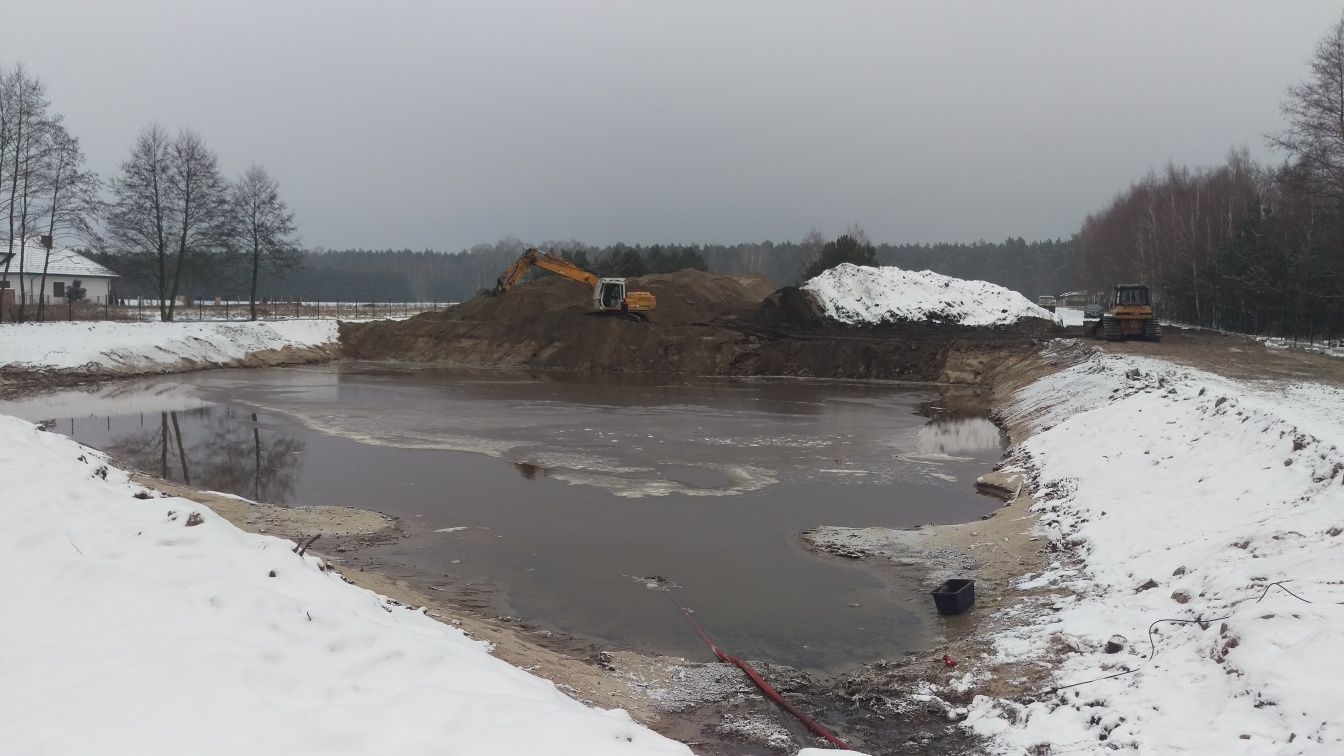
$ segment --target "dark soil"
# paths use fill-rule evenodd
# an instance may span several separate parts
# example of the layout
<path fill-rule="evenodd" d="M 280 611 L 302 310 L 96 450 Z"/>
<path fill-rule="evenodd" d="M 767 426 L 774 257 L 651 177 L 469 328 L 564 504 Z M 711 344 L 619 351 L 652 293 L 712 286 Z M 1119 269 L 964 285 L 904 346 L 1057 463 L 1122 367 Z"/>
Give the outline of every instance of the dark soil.
<path fill-rule="evenodd" d="M 652 291 L 658 306 L 645 323 L 590 312 L 590 290 L 582 284 L 551 276 L 521 285 L 500 296 L 481 296 L 441 313 L 427 313 L 402 321 L 341 325 L 341 338 L 345 356 L 357 359 L 438 363 L 456 367 L 664 373 L 699 375 L 760 375 L 928 381 L 975 382 L 975 369 L 945 374 L 951 356 L 1019 348 L 1060 333 L 1044 320 L 1014 328 L 992 329 L 918 323 L 852 327 L 826 320 L 808 292 L 790 287 L 770 293 L 761 280 L 687 271 L 629 279 L 629 289 Z M 957 359 L 959 367 L 989 361 Z"/>
<path fill-rule="evenodd" d="M 1344 359 L 1295 348 L 1276 349 L 1267 347 L 1261 342 L 1246 336 L 1167 326 L 1164 330 L 1162 341 L 1157 343 L 1140 341 L 1108 342 L 1097 340 L 1085 341 L 1109 352 L 1157 357 L 1191 367 L 1242 380 L 1309 381 L 1344 387 Z"/>

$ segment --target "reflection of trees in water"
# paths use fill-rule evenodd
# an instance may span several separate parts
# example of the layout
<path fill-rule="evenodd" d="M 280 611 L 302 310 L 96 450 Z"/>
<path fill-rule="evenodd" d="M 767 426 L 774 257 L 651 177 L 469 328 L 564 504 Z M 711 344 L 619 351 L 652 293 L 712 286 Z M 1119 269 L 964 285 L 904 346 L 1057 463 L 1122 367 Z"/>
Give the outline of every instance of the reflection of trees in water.
<path fill-rule="evenodd" d="M 230 407 L 205 407 L 181 412 L 161 412 L 158 428 L 119 436 L 109 443 L 107 451 L 134 467 L 155 473 L 163 478 L 203 488 L 237 494 L 255 500 L 283 504 L 292 496 L 301 452 L 306 448 L 302 440 L 268 431 L 264 439 L 255 413 L 241 413 Z M 184 439 L 180 417 L 188 418 L 187 429 L 198 428 L 200 440 Z"/>

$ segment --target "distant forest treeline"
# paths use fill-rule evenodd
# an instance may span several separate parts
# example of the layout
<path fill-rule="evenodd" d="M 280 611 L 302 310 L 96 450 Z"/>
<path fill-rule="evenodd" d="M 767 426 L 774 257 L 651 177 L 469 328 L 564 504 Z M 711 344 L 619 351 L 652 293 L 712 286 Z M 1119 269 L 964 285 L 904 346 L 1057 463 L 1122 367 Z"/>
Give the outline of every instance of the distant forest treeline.
<path fill-rule="evenodd" d="M 1172 165 L 1121 192 L 1109 207 L 1087 218 L 1078 235 L 1076 269 L 1083 284 L 1099 288 L 1121 279 L 1147 282 L 1155 286 L 1161 316 L 1208 327 L 1256 334 L 1336 338 L 1344 333 L 1344 21 L 1342 17 L 1320 40 L 1310 60 L 1311 75 L 1289 89 L 1281 107 L 1286 127 L 1267 139 L 1289 157 L 1281 166 L 1256 165 L 1245 151 L 1233 151 L 1222 166 L 1194 169 Z"/>
<path fill-rule="evenodd" d="M 1344 16 L 1322 38 L 1310 60 L 1310 75 L 1289 89 L 1281 106 L 1285 128 L 1267 139 L 1287 157 L 1278 167 L 1256 164 L 1245 150 L 1231 152 L 1223 165 L 1201 169 L 1171 165 L 1122 191 L 1109 206 L 1087 217 L 1072 239 L 1028 243 L 1020 238 L 969 244 L 875 245 L 872 258 L 876 263 L 998 283 L 1030 297 L 1081 289 L 1101 296 L 1117 283 L 1147 283 L 1153 287 L 1159 317 L 1215 328 L 1271 335 L 1339 338 L 1344 332 Z M 45 118 L 45 96 L 39 83 L 18 69 L 0 77 L 0 146 L 0 172 L 9 178 L 10 193 L 0 197 L 21 254 L 44 233 L 88 238 L 98 260 L 121 275 L 116 294 L 125 297 L 181 292 L 195 298 L 242 299 L 254 275 L 260 299 L 323 301 L 461 301 L 490 286 L 527 245 L 514 238 L 457 252 L 397 250 L 298 250 L 290 260 L 288 233 L 264 241 L 242 238 L 234 223 L 221 222 L 222 234 L 175 234 L 177 251 L 166 250 L 162 233 L 130 233 L 146 223 L 187 216 L 185 206 L 164 215 L 135 200 L 136 154 L 155 130 L 146 131 L 113 186 L 113 204 L 99 198 L 97 176 L 60 167 L 83 165 L 76 139 L 57 128 L 60 118 Z M 689 268 L 732 274 L 759 274 L 778 285 L 796 284 L 813 263 L 829 264 L 828 241 L 815 231 L 799 242 L 595 247 L 576 241 L 540 243 L 603 275 L 631 276 Z M 172 145 L 175 155 L 190 147 L 215 174 L 214 158 L 191 132 L 183 132 Z M 861 229 L 851 228 L 846 243 L 859 242 L 866 261 L 869 249 Z M 219 202 L 224 222 L 244 205 Z M 182 272 L 166 290 L 165 261 Z M 154 251 L 132 242 L 138 238 L 159 240 Z M 55 146 L 38 150 L 38 133 Z M 82 186 L 78 194 L 53 188 Z M 24 128 L 28 120 L 51 128 Z"/>
<path fill-rule="evenodd" d="M 527 245 L 517 239 L 505 239 L 493 245 L 478 245 L 456 254 L 429 250 L 315 250 L 302 253 L 300 268 L 282 276 L 264 270 L 257 287 L 261 299 L 299 299 L 313 301 L 462 301 L 493 285 L 498 275 L 524 251 Z M 539 245 L 573 257 L 600 275 L 631 276 L 692 268 L 721 273 L 762 275 L 778 286 L 794 284 L 821 249 L 816 243 L 796 242 L 719 245 L 614 245 L 599 247 L 568 241 Z M 988 280 L 1031 296 L 1057 293 L 1070 284 L 1071 241 L 1030 242 L 1017 238 L 996 243 L 911 245 L 875 245 L 878 263 L 916 269 L 928 269 L 957 277 Z M 154 291 L 151 261 L 104 253 L 93 256 L 122 275 L 121 296 L 148 296 Z M 192 272 L 186 287 L 193 297 L 239 298 L 238 284 L 205 268 Z"/>

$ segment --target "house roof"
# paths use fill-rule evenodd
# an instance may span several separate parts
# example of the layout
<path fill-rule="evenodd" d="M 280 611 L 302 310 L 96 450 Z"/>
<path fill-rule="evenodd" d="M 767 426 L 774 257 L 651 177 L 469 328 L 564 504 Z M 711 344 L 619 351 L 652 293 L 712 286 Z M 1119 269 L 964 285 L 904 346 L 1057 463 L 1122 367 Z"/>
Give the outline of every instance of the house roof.
<path fill-rule="evenodd" d="M 51 251 L 50 261 L 47 271 L 48 275 L 69 276 L 80 276 L 94 278 L 114 278 L 118 275 L 109 269 L 79 254 L 72 249 L 58 246 Z M 8 253 L 0 246 L 0 274 L 3 274 L 7 256 L 11 275 L 25 274 L 34 275 L 42 275 L 45 258 L 45 249 L 34 243 L 27 244 L 24 251 L 23 270 L 20 272 L 19 244 L 12 245 Z"/>

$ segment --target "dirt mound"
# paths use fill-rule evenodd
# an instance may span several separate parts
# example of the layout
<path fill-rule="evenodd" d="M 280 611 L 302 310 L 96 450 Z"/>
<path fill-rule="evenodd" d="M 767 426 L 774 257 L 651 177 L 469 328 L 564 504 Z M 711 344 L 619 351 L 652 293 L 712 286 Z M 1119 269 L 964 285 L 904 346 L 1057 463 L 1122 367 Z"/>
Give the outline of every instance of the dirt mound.
<path fill-rule="evenodd" d="M 657 308 L 652 318 L 660 325 L 672 325 L 709 322 L 723 315 L 750 312 L 774 289 L 765 279 L 754 276 L 725 276 L 688 269 L 668 274 L 656 274 L 629 279 L 627 285 L 629 290 L 648 290 L 657 297 Z"/>
<path fill-rule="evenodd" d="M 629 279 L 628 288 L 653 292 L 658 305 L 647 324 L 591 312 L 591 290 L 585 285 L 554 276 L 519 285 L 502 296 L 481 296 L 441 313 L 426 313 L 404 321 L 342 324 L 340 333 L 345 355 L 357 359 L 427 362 L 450 367 L 672 373 L 699 375 L 787 375 L 812 377 L 974 382 L 994 355 L 1050 334 L 1011 329 L 915 323 L 855 327 L 827 319 L 812 293 L 792 286 L 772 292 L 764 279 L 716 275 L 688 270 Z M 948 373 L 951 362 L 965 368 Z"/>
<path fill-rule="evenodd" d="M 690 269 L 672 273 L 643 276 L 627 279 L 628 291 L 650 291 L 657 299 L 657 308 L 649 317 L 661 327 L 709 322 L 724 314 L 750 312 L 769 292 L 769 284 L 761 279 L 745 283 L 734 277 L 716 275 Z M 443 316 L 451 320 L 494 322 L 525 330 L 533 329 L 541 319 L 580 317 L 603 317 L 590 315 L 592 294 L 590 288 L 582 283 L 554 276 L 548 276 L 517 286 L 502 296 L 482 295 L 448 310 Z"/>
<path fill-rule="evenodd" d="M 480 296 L 441 313 L 426 313 L 401 322 L 342 324 L 342 341 L 347 355 L 359 359 L 396 359 L 468 367 L 527 368 L 643 372 L 723 373 L 738 350 L 734 345 L 746 336 L 709 325 L 723 316 L 747 316 L 758 304 L 766 284 L 689 270 L 629 279 L 628 290 L 650 290 L 657 298 L 657 307 L 646 324 L 591 312 L 591 290 L 584 284 L 552 276 L 523 284 L 500 296 Z"/>
<path fill-rule="evenodd" d="M 814 328 L 823 326 L 825 322 L 824 310 L 811 292 L 793 286 L 780 289 L 772 293 L 763 300 L 754 314 L 754 318 L 761 323 L 774 326 L 802 328 Z"/>

